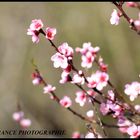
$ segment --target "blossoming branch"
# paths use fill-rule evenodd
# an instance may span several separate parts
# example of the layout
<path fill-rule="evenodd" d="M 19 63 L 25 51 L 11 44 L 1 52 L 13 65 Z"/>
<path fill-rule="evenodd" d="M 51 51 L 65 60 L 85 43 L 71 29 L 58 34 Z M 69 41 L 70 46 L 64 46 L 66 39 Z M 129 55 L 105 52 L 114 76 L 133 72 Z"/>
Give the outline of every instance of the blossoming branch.
<path fill-rule="evenodd" d="M 53 41 L 57 32 L 56 28 L 48 27 L 48 25 L 44 31 L 43 29 L 44 25 L 41 19 L 34 19 L 31 23 L 29 28 L 27 31 L 27 35 L 31 35 L 33 43 L 39 43 L 40 39 L 39 40 L 40 34 L 43 34 L 45 38 L 49 41 L 52 47 L 56 52 L 50 59 L 53 63 L 54 68 L 60 68 L 62 71 L 61 75 L 60 84 L 70 83 L 79 88 L 75 93 L 75 101 L 80 107 L 84 107 L 86 103 L 91 105 L 92 109 L 86 112 L 86 117 L 83 115 L 78 113 L 77 110 L 72 109 L 73 101 L 69 96 L 65 94 L 61 99 L 57 96 L 56 92 L 57 88 L 46 82 L 43 77 L 37 65 L 33 63 L 34 68 L 35 70 L 32 74 L 32 81 L 33 85 L 43 85 L 43 94 L 49 94 L 52 100 L 56 101 L 59 105 L 65 108 L 73 114 L 80 118 L 80 119 L 89 123 L 87 126 L 87 134 L 83 135 L 76 131 L 72 135 L 73 138 L 78 138 L 82 137 L 89 138 L 95 138 L 108 137 L 104 127 L 114 127 L 122 133 L 128 134 L 131 138 L 135 138 L 140 136 L 140 127 L 139 120 L 135 119 L 140 116 L 140 105 L 133 106 L 132 104 L 126 102 L 122 95 L 123 93 L 118 92 L 118 91 L 112 83 L 107 69 L 109 67 L 105 63 L 103 59 L 99 54 L 101 48 L 98 46 L 93 47 L 90 42 L 83 43 L 82 48 L 78 47 L 74 49 L 66 42 L 62 43 L 57 47 Z M 120 17 L 123 16 L 130 24 L 132 29 L 136 31 L 139 35 L 140 28 L 139 30 L 139 20 L 133 20 L 128 17 L 122 8 L 124 2 L 113 2 L 117 7 L 121 11 L 117 12 L 116 8 L 111 15 L 110 24 L 118 25 L 120 21 Z M 140 93 L 140 83 L 136 81 L 125 85 L 124 89 L 124 93 L 130 97 L 130 101 L 134 101 Z M 93 70 L 95 71 L 89 75 L 84 71 L 77 69 L 73 61 L 74 53 L 81 54 L 81 67 L 87 69 L 92 68 L 94 62 L 97 66 L 97 69 Z M 101 113 L 104 116 L 111 116 L 117 120 L 117 124 L 113 125 L 105 123 L 100 117 Z M 140 9 L 139 3 L 127 2 L 127 7 L 135 7 Z M 100 134 L 95 129 L 92 124 L 98 124 L 102 130 L 102 134 Z M 108 88 L 107 93 L 104 93 L 104 88 Z M 128 114 L 131 114 L 131 118 Z M 120 99 L 117 98 L 119 95 Z"/>

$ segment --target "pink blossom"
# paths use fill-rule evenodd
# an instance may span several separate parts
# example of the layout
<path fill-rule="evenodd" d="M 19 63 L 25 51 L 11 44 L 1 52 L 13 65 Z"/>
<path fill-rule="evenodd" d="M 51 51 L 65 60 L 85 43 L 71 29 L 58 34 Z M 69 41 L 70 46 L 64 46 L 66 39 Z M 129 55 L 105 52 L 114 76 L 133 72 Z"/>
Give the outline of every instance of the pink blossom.
<path fill-rule="evenodd" d="M 68 72 L 64 71 L 61 73 L 61 78 L 59 82 L 62 84 L 67 83 L 65 82 L 71 81 L 70 77 Z"/>
<path fill-rule="evenodd" d="M 95 77 L 96 75 L 96 79 L 97 85 L 96 87 L 98 90 L 102 90 L 103 88 L 103 87 L 107 86 L 107 83 L 109 79 L 109 75 L 108 74 L 104 72 L 96 71 L 95 75 L 96 73 Z"/>
<path fill-rule="evenodd" d="M 94 56 L 89 52 L 85 55 L 87 56 L 84 55 L 81 57 L 82 59 L 81 65 L 83 68 L 88 67 L 86 68 L 91 68 L 92 66 L 92 64 L 94 60 Z"/>
<path fill-rule="evenodd" d="M 57 87 L 53 87 L 53 86 L 48 84 L 48 85 L 44 87 L 44 94 L 49 93 L 55 90 L 56 88 Z"/>
<path fill-rule="evenodd" d="M 33 22 L 30 24 L 30 27 L 27 31 L 27 35 L 31 35 L 32 37 L 33 44 L 34 43 L 38 43 L 39 41 L 39 31 L 43 26 L 43 24 L 41 20 L 39 19 L 35 19 L 31 21 Z"/>
<path fill-rule="evenodd" d="M 83 48 L 76 48 L 76 52 L 80 52 L 82 55 L 86 55 L 88 53 L 86 52 L 90 52 L 94 55 L 98 53 L 97 52 L 101 49 L 99 47 L 95 47 L 95 48 L 91 46 L 91 42 L 87 42 L 89 43 L 83 43 Z"/>
<path fill-rule="evenodd" d="M 130 100 L 133 101 L 134 101 L 135 97 L 136 99 L 139 93 L 140 95 L 140 83 L 135 81 L 130 84 L 127 84 L 126 83 L 124 92 L 128 95 L 130 96 Z"/>
<path fill-rule="evenodd" d="M 126 6 L 129 7 L 137 7 L 137 3 L 135 2 L 126 2 Z"/>
<path fill-rule="evenodd" d="M 109 79 L 109 75 L 108 74 L 104 72 L 96 71 L 96 73 L 92 74 L 91 77 L 87 77 L 88 83 L 89 84 L 87 84 L 89 88 L 95 88 L 95 86 L 98 90 L 102 90 L 103 88 L 103 87 L 107 86 L 107 83 Z"/>
<path fill-rule="evenodd" d="M 111 103 L 110 102 L 109 107 L 114 113 L 113 114 L 114 119 L 115 118 L 121 115 L 122 111 L 123 111 L 121 106 L 113 103 Z"/>
<path fill-rule="evenodd" d="M 100 106 L 100 110 L 103 115 L 106 115 L 109 111 L 109 106 L 107 104 L 103 103 L 101 103 Z"/>
<path fill-rule="evenodd" d="M 88 110 L 90 111 L 87 111 L 86 115 L 90 118 L 91 118 L 95 115 L 94 114 L 93 110 Z"/>
<path fill-rule="evenodd" d="M 112 25 L 118 25 L 119 23 L 120 18 L 118 13 L 116 9 L 114 9 L 111 15 L 110 22 Z"/>
<path fill-rule="evenodd" d="M 27 35 L 31 35 L 32 37 L 32 42 L 34 43 L 38 43 L 39 41 L 39 32 L 37 31 L 33 31 L 35 30 L 28 29 L 27 31 Z"/>
<path fill-rule="evenodd" d="M 71 97 L 65 96 L 60 100 L 60 104 L 64 107 L 67 108 L 71 106 L 72 104 L 72 102 L 70 98 Z"/>
<path fill-rule="evenodd" d="M 80 106 L 84 106 L 84 104 L 85 104 L 87 99 L 86 95 L 83 91 L 80 91 L 76 92 L 76 95 L 75 102 L 80 104 Z"/>
<path fill-rule="evenodd" d="M 60 67 L 64 69 L 68 67 L 68 63 L 67 58 L 63 55 L 57 52 L 57 53 L 52 56 L 51 59 L 53 62 L 54 60 L 54 67 L 56 68 Z"/>
<path fill-rule="evenodd" d="M 81 136 L 79 132 L 77 131 L 75 132 L 73 132 L 72 137 L 73 138 L 81 138 Z"/>
<path fill-rule="evenodd" d="M 74 52 L 73 53 L 73 48 L 72 48 L 67 44 L 69 43 L 64 42 L 66 43 L 61 44 L 58 48 L 59 52 L 65 56 L 66 57 L 72 57 Z"/>
<path fill-rule="evenodd" d="M 86 82 L 85 81 L 84 77 L 79 75 L 80 74 L 74 73 L 73 76 L 71 83 L 78 83 L 82 85 Z"/>
<path fill-rule="evenodd" d="M 28 128 L 31 124 L 31 120 L 29 119 L 22 119 L 20 122 L 21 127 L 24 128 Z"/>
<path fill-rule="evenodd" d="M 132 123 L 123 116 L 119 117 L 118 120 L 117 124 L 120 128 L 118 129 L 123 133 L 127 133 L 127 130 L 131 124 Z"/>
<path fill-rule="evenodd" d="M 92 64 L 95 58 L 97 53 L 100 49 L 99 47 L 95 47 L 95 48 L 92 47 L 90 42 L 86 43 L 83 43 L 83 48 L 76 48 L 76 52 L 80 52 L 82 55 L 81 60 L 82 58 L 81 66 L 85 68 L 91 68 L 92 66 Z"/>
<path fill-rule="evenodd" d="M 24 112 L 21 111 L 13 113 L 13 119 L 18 122 L 24 117 Z"/>
<path fill-rule="evenodd" d="M 34 30 L 39 31 L 43 26 L 43 21 L 42 23 L 41 19 L 36 19 L 32 20 L 32 23 L 30 24 L 30 28 L 32 31 L 36 31 Z"/>
<path fill-rule="evenodd" d="M 46 38 L 50 40 L 53 40 L 55 35 L 56 35 L 56 31 L 57 33 L 56 28 L 53 28 L 47 27 L 45 32 L 46 34 Z"/>
<path fill-rule="evenodd" d="M 115 99 L 115 95 L 113 91 L 111 90 L 109 90 L 108 93 L 108 98 L 112 100 L 113 102 Z"/>
<path fill-rule="evenodd" d="M 89 88 L 95 88 L 97 85 L 96 78 L 95 74 L 93 74 L 89 77 L 87 77 L 88 84 L 87 84 Z"/>
<path fill-rule="evenodd" d="M 136 138 L 140 136 L 140 126 L 137 126 L 134 124 L 128 128 L 127 131 L 127 132 L 130 136 L 130 138 Z"/>

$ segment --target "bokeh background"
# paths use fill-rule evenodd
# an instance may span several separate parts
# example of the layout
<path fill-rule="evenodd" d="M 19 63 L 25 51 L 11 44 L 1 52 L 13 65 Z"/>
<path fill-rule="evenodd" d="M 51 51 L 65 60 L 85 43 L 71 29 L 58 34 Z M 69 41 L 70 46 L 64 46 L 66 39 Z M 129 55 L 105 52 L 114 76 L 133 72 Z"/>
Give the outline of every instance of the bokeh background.
<path fill-rule="evenodd" d="M 60 98 L 64 95 L 67 95 L 74 99 L 77 88 L 73 85 L 69 84 L 61 85 L 59 83 L 61 71 L 62 70 L 53 68 L 53 64 L 50 60 L 50 58 L 55 52 L 55 50 L 51 48 L 49 42 L 41 35 L 39 44 L 32 44 L 31 37 L 26 35 L 27 29 L 30 24 L 32 19 L 42 19 L 45 27 L 49 26 L 57 28 L 57 34 L 54 41 L 57 46 L 66 41 L 72 48 L 81 47 L 84 42 L 91 42 L 93 46 L 100 46 L 101 50 L 100 53 L 109 67 L 109 72 L 111 81 L 126 99 L 126 100 L 130 102 L 128 97 L 123 92 L 125 84 L 134 81 L 139 81 L 140 67 L 139 56 L 140 48 L 140 36 L 130 29 L 128 24 L 122 17 L 119 26 L 111 25 L 109 20 L 112 12 L 115 7 L 111 2 L 11 2 L 1 2 L 0 5 L 0 130 L 20 129 L 17 123 L 12 119 L 12 115 L 17 109 L 17 101 L 19 101 L 22 109 L 25 113 L 25 117 L 32 119 L 32 126 L 28 129 L 43 130 L 41 129 L 53 130 L 51 129 L 60 130 L 64 129 L 67 134 L 61 137 L 70 137 L 74 131 L 78 131 L 83 134 L 87 134 L 85 123 L 65 109 L 57 105 L 58 104 L 51 100 L 49 96 L 43 94 L 42 86 L 33 86 L 31 76 L 32 71 L 33 73 L 33 67 L 31 63 L 33 57 L 45 79 L 51 84 L 57 87 L 57 94 Z M 114 128 L 106 128 L 109 137 L 128 137 L 125 135 L 120 134 L 118 130 Z M 137 19 L 138 17 L 138 9 L 128 8 L 124 5 L 126 11 L 132 18 Z M 85 115 L 87 110 L 92 108 L 89 105 L 84 108 L 80 108 L 79 104 L 73 103 L 73 108 L 74 108 Z M 80 55 L 74 57 L 74 63 L 80 70 Z M 103 119 L 109 123 L 116 122 L 108 117 Z M 7 135 L 0 135 L 0 137 L 12 137 Z M 140 100 L 138 99 L 133 103 L 138 104 Z M 38 137 L 34 135 L 35 136 L 23 136 L 26 137 Z M 90 73 L 94 70 L 94 66 L 90 72 Z M 55 137 L 53 136 L 43 136 L 46 137 Z M 21 137 L 20 135 L 15 137 Z"/>

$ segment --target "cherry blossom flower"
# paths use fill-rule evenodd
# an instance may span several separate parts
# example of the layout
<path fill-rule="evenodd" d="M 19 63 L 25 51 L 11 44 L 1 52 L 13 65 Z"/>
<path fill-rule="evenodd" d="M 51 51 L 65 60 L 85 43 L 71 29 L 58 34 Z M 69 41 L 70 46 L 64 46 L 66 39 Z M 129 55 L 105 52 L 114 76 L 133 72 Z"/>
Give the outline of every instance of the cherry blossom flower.
<path fill-rule="evenodd" d="M 129 95 L 130 96 L 130 100 L 133 101 L 134 101 L 135 97 L 136 99 L 139 93 L 140 95 L 140 83 L 136 81 L 135 81 L 130 84 L 126 84 L 125 87 L 125 91 L 124 89 L 125 94 Z"/>
<path fill-rule="evenodd" d="M 128 128 L 127 131 L 127 132 L 130 136 L 130 138 L 136 138 L 140 136 L 140 126 L 137 126 L 134 124 Z"/>
<path fill-rule="evenodd" d="M 70 57 L 69 60 L 72 56 L 73 58 L 73 52 L 74 54 L 73 48 L 68 45 L 68 43 L 64 42 L 66 43 L 61 44 L 58 48 L 59 52 L 65 56 L 66 57 Z"/>
<path fill-rule="evenodd" d="M 88 84 L 86 85 L 90 88 L 95 88 L 97 85 L 96 78 L 95 74 L 93 74 L 89 77 L 87 77 Z"/>
<path fill-rule="evenodd" d="M 109 75 L 108 74 L 104 72 L 96 71 L 95 75 L 96 77 L 97 86 L 95 87 L 99 90 L 102 90 L 103 88 L 103 87 L 107 86 L 107 83 L 109 79 Z"/>
<path fill-rule="evenodd" d="M 107 86 L 107 83 L 109 79 L 109 75 L 107 73 L 99 71 L 96 71 L 96 73 L 92 74 L 91 77 L 87 77 L 88 83 L 89 84 L 87 84 L 89 88 L 95 88 L 95 87 L 99 90 L 101 91 L 103 88 L 103 87 Z"/>
<path fill-rule="evenodd" d="M 32 37 L 32 42 L 34 43 L 38 43 L 39 41 L 39 32 L 38 31 L 34 31 L 30 29 L 27 30 L 27 35 L 31 35 Z"/>
<path fill-rule="evenodd" d="M 122 107 L 120 105 L 114 104 L 113 102 L 109 104 L 109 108 L 115 113 L 112 114 L 114 118 L 115 118 L 121 115 L 123 110 L 122 111 Z"/>
<path fill-rule="evenodd" d="M 22 119 L 20 122 L 21 127 L 24 128 L 28 128 L 31 124 L 31 120 L 29 119 Z"/>
<path fill-rule="evenodd" d="M 119 14 L 118 13 L 116 9 L 114 9 L 111 15 L 110 22 L 112 25 L 118 25 L 120 20 Z"/>
<path fill-rule="evenodd" d="M 137 3 L 135 2 L 126 2 L 126 6 L 129 7 L 137 7 Z"/>
<path fill-rule="evenodd" d="M 92 64 L 94 60 L 94 56 L 89 52 L 85 55 L 87 56 L 84 55 L 80 58 L 82 58 L 81 66 L 85 68 L 85 67 L 90 68 L 92 67 Z"/>
<path fill-rule="evenodd" d="M 36 31 L 34 30 L 39 31 L 42 27 L 43 29 L 43 23 L 41 19 L 36 19 L 32 20 L 32 23 L 30 24 L 30 28 L 32 31 Z"/>
<path fill-rule="evenodd" d="M 60 104 L 64 107 L 67 108 L 71 106 L 72 104 L 72 102 L 70 98 L 71 97 L 65 96 L 60 100 Z"/>
<path fill-rule="evenodd" d="M 88 110 L 90 111 L 87 111 L 86 115 L 90 118 L 91 118 L 95 115 L 94 114 L 93 110 Z"/>
<path fill-rule="evenodd" d="M 64 69 L 68 67 L 68 63 L 67 58 L 63 55 L 57 52 L 57 53 L 52 56 L 51 59 L 53 62 L 54 60 L 54 67 L 56 68 L 60 67 Z"/>
<path fill-rule="evenodd" d="M 123 116 L 119 116 L 118 119 L 117 125 L 121 128 L 118 129 L 123 133 L 127 133 L 127 130 L 129 127 L 130 126 L 133 124 Z"/>
<path fill-rule="evenodd" d="M 74 73 L 73 76 L 71 83 L 78 83 L 82 85 L 86 82 L 85 81 L 84 77 L 79 75 L 80 74 Z"/>
<path fill-rule="evenodd" d="M 50 40 L 53 40 L 55 35 L 56 35 L 56 31 L 57 33 L 56 28 L 53 28 L 47 27 L 45 32 L 46 34 L 46 38 Z"/>
<path fill-rule="evenodd" d="M 91 42 L 87 42 L 89 43 L 83 43 L 83 48 L 78 48 L 77 46 L 76 51 L 76 52 L 80 52 L 82 55 L 86 55 L 89 51 L 90 52 L 94 55 L 96 55 L 100 49 L 99 47 L 95 47 L 95 48 L 91 46 Z"/>
<path fill-rule="evenodd" d="M 100 49 L 99 47 L 95 47 L 95 48 L 91 46 L 91 43 L 89 42 L 87 43 L 83 43 L 83 48 L 76 48 L 76 52 L 80 52 L 82 55 L 81 60 L 82 58 L 81 66 L 85 68 L 91 68 L 92 66 L 92 64 L 96 56 L 96 55 Z"/>
<path fill-rule="evenodd" d="M 68 72 L 64 71 L 61 73 L 61 78 L 59 82 L 62 84 L 67 83 L 65 82 L 71 81 L 71 79 Z"/>
<path fill-rule="evenodd" d="M 109 90 L 108 93 L 108 98 L 112 100 L 113 102 L 115 99 L 115 95 L 113 91 L 111 90 Z"/>
<path fill-rule="evenodd" d="M 13 115 L 13 119 L 18 122 L 22 119 L 23 119 L 24 115 L 24 112 L 20 111 L 18 112 L 14 112 Z"/>
<path fill-rule="evenodd" d="M 44 94 L 49 93 L 55 90 L 57 88 L 52 86 L 52 85 L 49 84 L 43 88 L 44 90 Z"/>
<path fill-rule="evenodd" d="M 75 132 L 73 132 L 72 137 L 73 138 L 81 138 L 81 136 L 79 132 L 77 131 Z"/>
<path fill-rule="evenodd" d="M 109 111 L 110 113 L 109 109 L 109 106 L 107 104 L 103 103 L 101 103 L 100 106 L 100 110 L 103 115 L 106 115 Z"/>
<path fill-rule="evenodd" d="M 86 94 L 82 91 L 77 91 L 76 94 L 75 102 L 80 104 L 80 106 L 84 106 L 84 104 L 85 104 L 87 99 Z"/>
<path fill-rule="evenodd" d="M 30 24 L 30 27 L 27 31 L 27 35 L 31 35 L 32 37 L 33 44 L 34 43 L 38 43 L 39 41 L 39 31 L 43 26 L 43 24 L 41 20 L 39 19 L 35 19 L 31 21 L 33 22 Z"/>

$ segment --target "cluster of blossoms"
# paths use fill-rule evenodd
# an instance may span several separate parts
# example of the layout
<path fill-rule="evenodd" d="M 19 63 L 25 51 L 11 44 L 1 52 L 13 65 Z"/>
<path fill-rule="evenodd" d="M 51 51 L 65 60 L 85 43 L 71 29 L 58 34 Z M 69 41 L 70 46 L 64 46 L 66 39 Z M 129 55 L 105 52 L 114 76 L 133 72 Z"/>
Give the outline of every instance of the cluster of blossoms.
<path fill-rule="evenodd" d="M 20 124 L 21 127 L 26 129 L 27 128 L 31 126 L 31 120 L 27 118 L 24 118 L 24 112 L 22 111 L 16 111 L 18 112 L 14 112 L 13 115 L 13 119 Z"/>
<path fill-rule="evenodd" d="M 99 47 L 95 47 L 95 48 L 92 47 L 90 42 L 86 43 L 83 44 L 83 48 L 76 48 L 76 52 L 80 52 L 82 56 L 81 59 L 82 59 L 81 66 L 84 68 L 91 68 L 94 60 L 96 56 L 96 55 L 100 49 Z"/>
<path fill-rule="evenodd" d="M 39 35 L 41 32 L 43 27 L 43 23 L 41 19 L 36 19 L 32 20 L 32 21 L 30 25 L 30 27 L 27 31 L 27 35 L 31 35 L 32 36 L 32 40 L 34 43 L 38 43 L 39 41 Z M 50 40 L 53 40 L 56 33 L 57 32 L 55 28 L 47 27 L 45 31 L 46 34 L 46 38 Z"/>
<path fill-rule="evenodd" d="M 140 83 L 136 81 L 132 82 L 131 84 L 127 84 L 126 83 L 124 92 L 128 95 L 130 96 L 130 100 L 133 101 L 134 101 L 135 97 L 136 99 L 137 97 L 140 93 Z"/>
<path fill-rule="evenodd" d="M 140 136 L 140 125 L 138 125 L 138 126 L 133 123 L 127 119 L 123 116 L 120 116 L 118 119 L 118 123 L 116 124 L 120 127 L 119 129 L 122 133 L 126 133 L 131 136 L 129 137 L 131 138 L 136 138 Z"/>
<path fill-rule="evenodd" d="M 91 88 L 95 88 L 96 87 L 99 91 L 103 89 L 103 87 L 107 86 L 107 83 L 109 79 L 109 76 L 106 72 L 96 71 L 96 73 L 94 73 L 89 77 L 87 77 L 88 83 L 88 87 Z"/>
<path fill-rule="evenodd" d="M 120 21 L 120 17 L 123 16 L 125 17 L 123 18 L 127 18 L 125 19 L 129 22 L 130 26 L 130 27 L 134 27 L 132 28 L 139 33 L 140 29 L 140 13 L 139 11 L 138 16 L 139 18 L 137 20 L 133 20 L 133 19 L 128 17 L 126 13 L 124 11 L 122 7 L 123 4 L 120 2 L 121 3 L 114 2 L 117 7 L 118 7 L 119 11 L 119 13 L 115 8 L 113 11 L 111 15 L 110 22 L 112 25 L 118 25 Z M 126 2 L 126 5 L 127 7 L 131 7 L 140 9 L 140 4 L 137 2 Z"/>
<path fill-rule="evenodd" d="M 32 20 L 30 27 L 27 32 L 28 35 L 32 35 L 32 40 L 35 44 L 39 42 L 39 33 L 43 34 L 50 42 L 53 47 L 55 48 L 56 52 L 51 58 L 54 68 L 61 68 L 62 72 L 61 75 L 60 84 L 64 84 L 68 82 L 72 83 L 72 84 L 77 86 L 81 89 L 75 92 L 75 102 L 79 104 L 81 108 L 87 103 L 94 105 L 91 101 L 97 102 L 100 106 L 99 110 L 103 116 L 112 115 L 113 118 L 117 119 L 117 125 L 121 133 L 126 133 L 132 137 L 140 137 L 140 126 L 134 123 L 125 116 L 125 110 L 128 109 L 129 111 L 129 105 L 123 103 L 116 98 L 116 94 L 113 87 L 111 86 L 112 89 L 105 94 L 102 92 L 104 88 L 110 85 L 109 76 L 107 72 L 107 66 L 104 62 L 102 57 L 97 57 L 100 49 L 99 46 L 93 47 L 90 42 L 84 43 L 83 44 L 82 48 L 77 47 L 75 50 L 76 52 L 81 54 L 81 67 L 88 69 L 92 67 L 94 62 L 100 67 L 95 72 L 90 75 L 92 76 L 86 76 L 83 71 L 76 68 L 73 63 L 74 49 L 66 42 L 62 43 L 60 46 L 56 47 L 53 42 L 52 42 L 56 33 L 56 29 L 54 28 L 47 27 L 45 31 L 43 31 L 43 24 L 40 19 Z M 73 104 L 71 98 L 66 95 L 64 95 L 60 100 L 55 94 L 56 87 L 46 83 L 38 70 L 36 70 L 32 75 L 33 80 L 32 81 L 33 85 L 38 85 L 43 84 L 43 93 L 51 95 L 51 99 L 55 100 L 62 106 L 66 108 L 74 114 L 85 120 L 89 120 L 90 121 L 96 118 L 97 112 L 93 110 L 90 110 L 86 112 L 87 119 L 80 115 L 75 112 L 70 108 Z M 130 96 L 130 100 L 133 101 L 140 93 L 140 82 L 134 82 L 131 84 L 126 84 L 124 92 Z M 85 136 L 80 134 L 79 132 L 74 132 L 72 136 L 74 138 L 83 138 L 81 137 L 90 138 L 102 138 L 101 134 L 88 132 Z M 118 25 L 120 19 L 121 13 L 119 13 L 114 9 L 110 20 L 111 24 Z M 135 111 L 140 112 L 140 105 L 135 105 Z M 95 99 L 99 94 L 101 97 L 99 101 Z M 83 87 L 84 84 L 86 88 L 86 91 Z"/>

